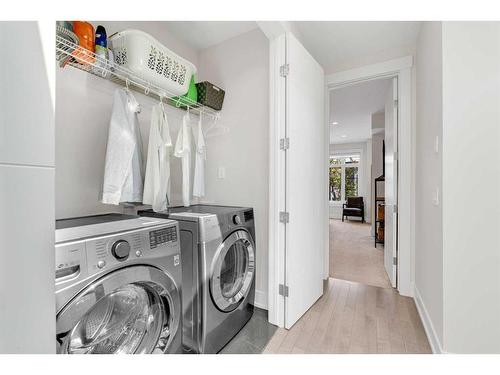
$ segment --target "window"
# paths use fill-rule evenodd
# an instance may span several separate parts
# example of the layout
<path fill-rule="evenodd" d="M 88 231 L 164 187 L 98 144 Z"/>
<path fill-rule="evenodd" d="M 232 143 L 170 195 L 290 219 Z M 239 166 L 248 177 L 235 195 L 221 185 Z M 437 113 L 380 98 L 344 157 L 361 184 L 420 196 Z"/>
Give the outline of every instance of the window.
<path fill-rule="evenodd" d="M 359 192 L 359 171 L 360 155 L 357 154 L 350 155 L 332 156 L 330 159 L 330 170 L 329 174 L 330 178 L 330 201 L 344 202 L 347 197 L 351 197 L 358 196 Z"/>

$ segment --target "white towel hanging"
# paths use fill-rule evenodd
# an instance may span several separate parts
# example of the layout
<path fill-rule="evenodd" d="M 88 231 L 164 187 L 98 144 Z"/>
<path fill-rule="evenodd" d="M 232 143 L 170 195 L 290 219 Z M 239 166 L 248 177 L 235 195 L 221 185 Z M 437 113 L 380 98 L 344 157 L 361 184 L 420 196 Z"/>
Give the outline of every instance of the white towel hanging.
<path fill-rule="evenodd" d="M 189 109 L 183 117 L 182 125 L 177 137 L 174 154 L 175 157 L 181 158 L 182 162 L 182 197 L 184 207 L 189 207 L 190 203 L 190 176 L 191 154 L 191 131 L 189 127 L 191 120 Z"/>
<path fill-rule="evenodd" d="M 204 174 L 206 155 L 206 150 L 203 132 L 202 129 L 202 113 L 200 113 L 198 123 L 194 126 L 192 128 L 195 145 L 195 165 L 194 169 L 193 190 L 193 196 L 198 197 L 205 197 L 205 172 Z"/>
<path fill-rule="evenodd" d="M 139 104 L 129 90 L 121 89 L 117 89 L 114 94 L 114 99 L 108 135 L 103 186 L 102 202 L 108 204 L 113 204 L 117 205 L 121 202 L 142 202 L 143 187 L 142 176 L 142 145 L 137 114 L 140 109 Z"/>

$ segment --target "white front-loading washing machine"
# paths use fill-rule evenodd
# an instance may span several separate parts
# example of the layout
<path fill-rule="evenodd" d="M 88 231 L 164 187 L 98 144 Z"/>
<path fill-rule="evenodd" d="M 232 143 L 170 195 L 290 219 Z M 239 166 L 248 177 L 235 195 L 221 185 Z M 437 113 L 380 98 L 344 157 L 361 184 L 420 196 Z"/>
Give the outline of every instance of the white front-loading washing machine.
<path fill-rule="evenodd" d="M 58 353 L 72 354 L 115 353 L 182 353 L 181 330 L 182 321 L 181 288 L 182 280 L 178 224 L 171 220 L 112 214 L 56 221 L 56 262 L 55 266 L 56 312 L 56 336 Z"/>

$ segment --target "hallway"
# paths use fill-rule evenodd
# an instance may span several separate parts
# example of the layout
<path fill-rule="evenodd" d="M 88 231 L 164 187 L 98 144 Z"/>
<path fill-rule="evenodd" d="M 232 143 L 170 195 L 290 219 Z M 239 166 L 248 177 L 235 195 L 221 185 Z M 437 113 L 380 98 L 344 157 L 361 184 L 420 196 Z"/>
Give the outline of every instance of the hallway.
<path fill-rule="evenodd" d="M 363 224 L 357 221 L 343 221 L 334 219 L 330 219 L 330 240 L 329 247 L 330 251 L 329 262 L 330 277 L 345 280 L 358 282 L 364 284 L 385 288 L 391 288 L 390 282 L 384 268 L 384 260 L 383 245 L 378 245 L 375 249 L 373 239 L 370 233 L 370 224 Z"/>
<path fill-rule="evenodd" d="M 271 354 L 298 353 L 405 353 L 432 353 L 413 299 L 402 296 L 392 289 L 376 287 L 353 282 L 330 278 L 326 284 L 324 294 L 290 330 L 279 328 L 265 348 L 264 353 Z"/>
<path fill-rule="evenodd" d="M 370 225 L 358 222 L 335 220 L 331 219 L 330 224 L 330 278 L 325 282 L 323 295 L 290 330 L 279 328 L 266 346 L 264 353 L 431 353 L 431 349 L 423 326 L 412 298 L 402 296 L 392 288 L 384 268 L 382 246 L 374 247 L 373 239 L 370 234 Z"/>

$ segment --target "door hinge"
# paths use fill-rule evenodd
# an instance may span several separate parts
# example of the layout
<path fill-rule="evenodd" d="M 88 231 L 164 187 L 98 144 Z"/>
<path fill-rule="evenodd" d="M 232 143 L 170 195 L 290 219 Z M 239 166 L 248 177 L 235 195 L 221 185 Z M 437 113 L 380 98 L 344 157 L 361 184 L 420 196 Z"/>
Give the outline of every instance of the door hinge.
<path fill-rule="evenodd" d="M 287 138 L 281 138 L 280 141 L 280 149 L 283 150 L 288 150 L 290 145 L 290 143 L 289 138 L 285 137 Z"/>
<path fill-rule="evenodd" d="M 281 211 L 279 214 L 279 218 L 281 223 L 288 223 L 289 221 L 289 213 L 284 211 Z"/>
<path fill-rule="evenodd" d="M 397 107 L 398 105 L 398 99 L 395 99 L 394 102 L 394 106 Z"/>
<path fill-rule="evenodd" d="M 290 296 L 289 295 L 289 290 L 288 286 L 284 286 L 283 284 L 279 284 L 279 295 L 286 297 Z"/>
<path fill-rule="evenodd" d="M 393 207 L 393 211 L 396 215 L 398 212 L 398 208 L 397 204 L 394 204 Z"/>
<path fill-rule="evenodd" d="M 397 266 L 397 257 L 393 257 L 393 265 Z"/>
<path fill-rule="evenodd" d="M 289 73 L 289 64 L 284 64 L 280 66 L 280 76 L 283 77 L 287 77 Z"/>
<path fill-rule="evenodd" d="M 396 152 L 398 151 L 394 152 L 394 160 L 397 161 L 398 161 L 398 152 Z"/>

